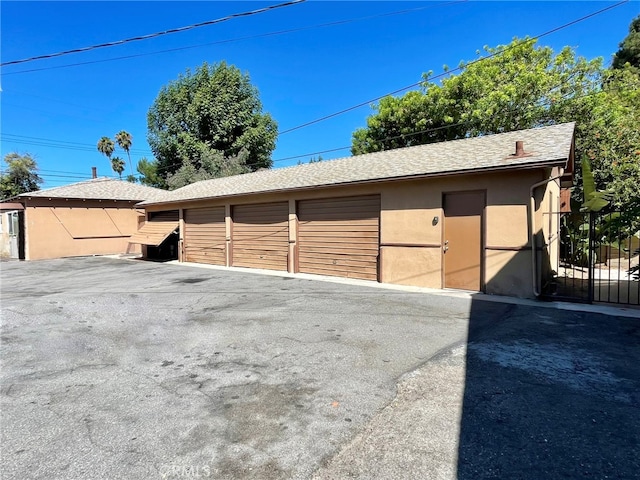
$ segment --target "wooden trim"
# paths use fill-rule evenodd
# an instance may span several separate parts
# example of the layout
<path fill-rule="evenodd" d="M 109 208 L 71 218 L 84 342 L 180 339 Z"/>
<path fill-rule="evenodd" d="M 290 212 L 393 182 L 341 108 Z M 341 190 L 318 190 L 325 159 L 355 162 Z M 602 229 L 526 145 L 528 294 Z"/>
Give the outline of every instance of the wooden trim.
<path fill-rule="evenodd" d="M 232 266 L 233 252 L 233 223 L 232 208 L 230 204 L 225 204 L 225 230 L 226 236 L 225 240 L 226 250 L 226 266 Z"/>
<path fill-rule="evenodd" d="M 442 244 L 428 243 L 408 243 L 388 242 L 380 243 L 380 247 L 399 247 L 420 248 L 442 248 Z"/>
<path fill-rule="evenodd" d="M 180 207 L 179 212 L 179 228 L 178 233 L 179 237 L 178 246 L 178 262 L 185 262 L 184 241 L 184 233 L 185 229 L 184 214 L 184 209 Z"/>
<path fill-rule="evenodd" d="M 531 250 L 531 246 L 485 246 L 485 250 L 509 251 L 529 251 Z"/>
<path fill-rule="evenodd" d="M 380 284 L 382 281 L 382 271 L 381 264 L 382 258 L 381 251 L 382 229 L 382 194 L 379 194 L 379 198 L 378 223 L 378 241 L 376 263 L 376 281 Z"/>

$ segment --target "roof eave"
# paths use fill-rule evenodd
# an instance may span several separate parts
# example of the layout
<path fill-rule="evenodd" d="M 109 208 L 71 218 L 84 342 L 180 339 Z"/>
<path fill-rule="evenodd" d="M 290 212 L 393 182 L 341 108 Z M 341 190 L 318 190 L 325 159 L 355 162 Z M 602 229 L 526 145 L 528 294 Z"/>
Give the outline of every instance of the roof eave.
<path fill-rule="evenodd" d="M 86 201 L 111 201 L 134 202 L 138 203 L 144 201 L 140 199 L 122 198 L 115 198 L 93 197 L 78 197 L 68 196 L 70 197 L 62 196 L 50 196 L 36 195 L 32 196 L 25 195 L 19 197 L 26 200 L 40 199 L 45 200 L 63 200 Z"/>
<path fill-rule="evenodd" d="M 461 170 L 420 174 L 391 177 L 384 177 L 373 179 L 361 180 L 287 188 L 213 196 L 153 202 L 142 201 L 136 205 L 145 208 L 150 206 L 173 205 L 210 200 L 214 200 L 239 197 L 242 196 L 279 193 L 302 191 L 321 188 L 328 188 L 372 184 L 393 181 L 397 181 L 416 180 L 426 178 L 433 178 L 466 174 L 485 173 L 489 172 L 515 170 L 526 170 L 545 167 L 549 167 L 566 165 L 568 158 L 562 158 L 554 160 L 550 160 L 520 165 L 493 166 L 484 168 L 477 168 Z"/>

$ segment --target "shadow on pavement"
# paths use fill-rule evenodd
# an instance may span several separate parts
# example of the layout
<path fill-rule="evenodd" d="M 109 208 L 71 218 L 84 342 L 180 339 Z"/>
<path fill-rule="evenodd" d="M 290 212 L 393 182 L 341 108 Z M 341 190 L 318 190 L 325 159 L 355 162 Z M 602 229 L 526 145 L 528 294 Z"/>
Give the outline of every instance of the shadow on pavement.
<path fill-rule="evenodd" d="M 573 311 L 560 312 L 543 308 L 536 309 L 504 304 L 497 309 L 495 303 L 473 299 L 470 313 L 464 394 L 460 423 L 457 470 L 457 478 L 461 480 L 487 478 L 505 479 L 586 478 L 640 478 L 640 330 L 640 320 Z"/>

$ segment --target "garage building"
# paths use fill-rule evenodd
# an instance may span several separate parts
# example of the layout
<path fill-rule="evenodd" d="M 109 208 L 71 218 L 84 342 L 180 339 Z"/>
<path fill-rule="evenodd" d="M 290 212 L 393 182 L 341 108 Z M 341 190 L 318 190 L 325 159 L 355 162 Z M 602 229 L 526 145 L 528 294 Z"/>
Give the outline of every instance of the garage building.
<path fill-rule="evenodd" d="M 23 207 L 18 211 L 18 221 L 13 231 L 20 247 L 14 257 L 29 260 L 91 255 L 140 253 L 139 245 L 129 243 L 130 236 L 137 232 L 145 218 L 143 209 L 135 206 L 141 201 L 158 198 L 167 192 L 162 190 L 125 181 L 108 178 L 96 178 L 68 185 L 21 194 L 10 201 Z"/>
<path fill-rule="evenodd" d="M 170 211 L 178 213 L 179 236 L 178 252 L 180 261 L 336 276 L 434 288 L 452 288 L 533 298 L 557 265 L 561 189 L 572 183 L 574 123 L 559 125 L 411 147 L 197 182 L 140 204 L 149 217 Z"/>

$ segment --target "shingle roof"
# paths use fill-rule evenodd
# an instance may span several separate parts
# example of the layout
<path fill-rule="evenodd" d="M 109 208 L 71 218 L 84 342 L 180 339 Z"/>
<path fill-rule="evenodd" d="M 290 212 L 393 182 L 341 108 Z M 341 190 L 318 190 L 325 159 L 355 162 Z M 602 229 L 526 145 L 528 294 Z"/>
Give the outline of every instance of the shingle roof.
<path fill-rule="evenodd" d="M 117 200 L 128 200 L 132 201 L 151 200 L 162 199 L 167 192 L 163 190 L 130 182 L 116 179 L 106 178 L 103 177 L 71 184 L 64 186 L 47 189 L 22 194 L 17 197 L 30 198 L 28 197 L 49 198 L 88 199 Z"/>
<path fill-rule="evenodd" d="M 290 190 L 392 179 L 442 175 L 500 169 L 530 168 L 543 165 L 564 164 L 570 156 L 575 123 L 567 123 L 557 125 L 464 139 L 396 149 L 321 162 L 202 181 L 166 193 L 162 198 L 145 201 L 142 205 L 179 202 L 191 200 Z M 515 141 L 524 141 L 526 156 L 515 157 Z"/>

